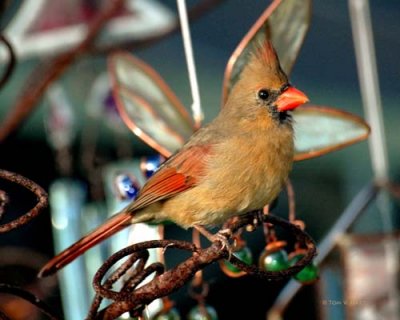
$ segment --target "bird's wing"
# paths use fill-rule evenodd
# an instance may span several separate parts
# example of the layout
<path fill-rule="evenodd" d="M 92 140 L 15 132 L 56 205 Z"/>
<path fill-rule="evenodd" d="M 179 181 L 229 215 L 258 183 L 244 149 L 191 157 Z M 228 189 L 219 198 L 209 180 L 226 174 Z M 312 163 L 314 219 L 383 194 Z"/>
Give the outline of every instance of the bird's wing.
<path fill-rule="evenodd" d="M 142 189 L 139 197 L 119 214 L 113 216 L 103 224 L 49 261 L 40 271 L 39 276 L 40 277 L 52 274 L 73 260 L 87 250 L 103 240 L 109 237 L 128 225 L 131 221 L 133 212 L 150 204 L 170 197 L 176 194 L 192 187 L 198 183 L 199 178 L 204 174 L 207 157 L 211 154 L 211 145 L 193 145 L 184 148 L 165 162 L 163 166 L 151 177 Z"/>
<path fill-rule="evenodd" d="M 167 160 L 163 165 L 147 182 L 142 189 L 139 196 L 132 204 L 127 207 L 127 211 L 135 211 L 155 202 L 167 199 L 175 195 L 196 185 L 200 177 L 204 175 L 207 159 L 210 155 L 212 150 L 211 145 L 196 145 L 185 148 Z"/>

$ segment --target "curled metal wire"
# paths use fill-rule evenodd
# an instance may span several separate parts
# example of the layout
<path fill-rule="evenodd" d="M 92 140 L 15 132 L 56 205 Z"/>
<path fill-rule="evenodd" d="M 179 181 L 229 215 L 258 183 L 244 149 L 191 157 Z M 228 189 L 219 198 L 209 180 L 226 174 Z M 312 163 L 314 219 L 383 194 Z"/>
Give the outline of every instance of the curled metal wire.
<path fill-rule="evenodd" d="M 316 246 L 314 240 L 303 230 L 298 226 L 285 220 L 269 214 L 260 216 L 261 222 L 273 224 L 275 226 L 279 226 L 287 230 L 296 238 L 296 242 L 302 247 L 305 248 L 306 252 L 303 258 L 294 265 L 285 270 L 279 271 L 264 271 L 254 265 L 248 265 L 237 258 L 233 255 L 231 255 L 229 261 L 235 266 L 249 274 L 268 280 L 273 280 L 277 281 L 289 278 L 289 277 L 293 276 L 303 269 L 306 265 L 310 264 L 316 253 Z M 253 218 L 250 216 L 240 220 L 231 228 L 234 230 L 251 223 Z"/>
<path fill-rule="evenodd" d="M 34 218 L 47 206 L 48 202 L 47 193 L 38 185 L 32 181 L 18 174 L 4 170 L 0 170 L 0 178 L 7 180 L 22 186 L 34 193 L 37 196 L 38 200 L 37 204 L 29 211 L 22 216 L 10 222 L 0 225 L 0 233 L 8 232 L 26 224 Z M 0 293 L 16 296 L 27 301 L 36 307 L 51 319 L 57 319 L 57 318 L 48 306 L 36 296 L 25 289 L 7 284 L 0 284 Z M 5 208 L 9 200 L 7 193 L 3 190 L 0 190 L 0 219 L 2 218 L 5 212 Z M 18 253 L 14 251 L 7 255 L 2 255 L 0 260 L 5 260 L 5 258 L 17 258 L 21 263 L 21 256 L 18 256 Z M 6 320 L 10 319 L 6 313 L 0 311 L 0 319 L 5 319 Z M 35 261 L 35 257 L 30 252 L 29 255 L 25 255 L 24 257 L 29 258 Z M 29 262 L 33 262 L 30 259 Z"/>
<path fill-rule="evenodd" d="M 285 220 L 272 215 L 259 215 L 258 219 L 281 227 L 290 232 L 303 247 L 307 250 L 305 256 L 293 266 L 283 271 L 274 272 L 261 270 L 256 265 L 247 265 L 229 253 L 229 249 L 224 246 L 218 241 L 203 249 L 197 247 L 192 243 L 183 241 L 165 240 L 148 241 L 132 245 L 114 254 L 101 266 L 94 278 L 93 283 L 96 292 L 96 296 L 87 319 L 113 319 L 128 311 L 135 310 L 139 312 L 148 304 L 158 298 L 168 295 L 182 287 L 193 277 L 196 272 L 221 259 L 228 259 L 233 264 L 250 275 L 254 275 L 266 280 L 283 280 L 294 275 L 310 263 L 316 253 L 316 247 L 312 238 L 305 232 L 295 225 Z M 148 255 L 147 250 L 161 247 L 167 249 L 174 248 L 191 252 L 191 256 L 173 268 L 165 271 L 163 264 L 155 263 L 145 267 Z M 254 223 L 254 215 L 248 215 L 237 220 L 230 228 L 233 234 L 242 227 Z M 102 280 L 113 265 L 121 259 L 129 255 L 129 259 L 113 272 L 102 284 Z M 127 277 L 120 291 L 111 290 L 112 285 L 122 277 Z M 97 310 L 103 297 L 112 300 L 111 304 L 98 312 Z M 154 272 L 156 274 L 154 278 L 145 284 L 141 282 Z M 134 265 L 133 271 L 129 268 Z"/>
<path fill-rule="evenodd" d="M 27 291 L 19 287 L 6 284 L 0 284 L 0 293 L 13 295 L 18 297 L 30 303 L 35 306 L 44 314 L 50 319 L 55 320 L 59 319 L 49 307 L 49 306 L 39 299 L 34 295 Z M 0 311 L 0 319 L 11 320 L 6 314 Z"/>
<path fill-rule="evenodd" d="M 0 220 L 1 220 L 4 214 L 6 205 L 8 204 L 9 200 L 9 198 L 6 192 L 2 190 L 0 190 Z"/>
<path fill-rule="evenodd" d="M 36 274 L 37 270 L 40 269 L 43 264 L 47 262 L 48 258 L 47 256 L 30 248 L 19 246 L 8 245 L 0 247 L 0 274 L 5 270 L 12 268 L 14 272 L 19 269 L 24 271 L 27 274 L 22 274 L 17 277 L 18 285 L 24 288 L 29 288 L 30 292 L 44 299 L 49 296 L 57 284 L 57 277 L 53 276 L 42 279 L 40 279 L 33 275 L 32 271 Z M 11 284 L 11 281 L 16 280 L 7 276 L 7 283 Z"/>
<path fill-rule="evenodd" d="M 11 44 L 7 38 L 3 35 L 1 33 L 0 38 L 0 42 L 2 42 L 6 47 L 8 51 L 9 57 L 7 65 L 3 74 L 1 78 L 0 79 L 0 89 L 7 83 L 12 74 L 15 69 L 16 61 L 16 57 L 15 52 Z"/>
<path fill-rule="evenodd" d="M 147 250 L 153 248 L 161 248 L 170 249 L 174 248 L 184 250 L 195 254 L 198 248 L 192 243 L 182 241 L 160 240 L 153 240 L 134 244 L 119 251 L 113 255 L 103 264 L 95 275 L 93 281 L 93 285 L 96 291 L 96 295 L 89 314 L 88 319 L 113 319 L 125 312 L 133 309 L 140 310 L 147 304 L 160 297 L 165 296 L 183 286 L 192 277 L 193 262 L 189 259 L 175 268 L 164 273 L 164 266 L 160 263 L 154 263 L 144 268 L 149 255 Z M 117 262 L 121 259 L 130 255 L 130 258 L 125 262 L 102 284 L 102 280 L 109 269 Z M 111 305 L 97 313 L 97 308 L 101 301 L 100 297 L 115 300 Z M 110 289 L 113 283 L 126 276 L 125 283 L 119 292 Z M 156 274 L 155 278 L 147 284 L 137 288 L 138 285 L 152 273 Z M 153 281 L 161 276 L 163 280 L 158 284 Z M 136 268 L 132 271 L 129 269 L 134 263 Z M 127 270 L 131 271 L 129 275 Z"/>
<path fill-rule="evenodd" d="M 13 182 L 20 185 L 33 192 L 37 197 L 38 201 L 34 208 L 33 208 L 22 216 L 10 222 L 0 225 L 0 233 L 8 232 L 21 226 L 27 223 L 37 216 L 48 204 L 48 197 L 46 191 L 38 185 L 32 181 L 16 173 L 11 172 L 4 170 L 0 170 L 0 178 Z M 8 197 L 4 191 L 1 191 L 0 198 L 0 219 L 4 212 L 4 207 L 8 201 Z"/>

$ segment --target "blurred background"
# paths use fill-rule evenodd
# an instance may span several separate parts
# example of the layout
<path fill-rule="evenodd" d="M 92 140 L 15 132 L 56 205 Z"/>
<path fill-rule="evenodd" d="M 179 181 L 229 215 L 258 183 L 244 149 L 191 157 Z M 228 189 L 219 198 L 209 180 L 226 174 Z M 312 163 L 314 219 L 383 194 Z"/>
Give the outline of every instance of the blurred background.
<path fill-rule="evenodd" d="M 365 118 L 360 92 L 348 4 L 344 1 L 313 1 L 309 30 L 291 74 L 291 82 L 307 94 L 312 103 L 341 109 Z M 81 55 L 57 81 L 72 106 L 72 129 L 69 133 L 71 168 L 69 175 L 89 188 L 87 197 L 100 199 L 108 193 L 104 191 L 94 191 L 96 184 L 88 174 L 83 155 L 92 156 L 98 170 L 121 160 L 139 159 L 156 153 L 127 128 L 121 126 L 117 134 L 105 117 L 93 117 L 96 111 L 88 111 L 94 82 L 107 72 L 107 58 L 111 51 Z M 368 142 L 364 141 L 338 151 L 316 158 L 295 163 L 291 176 L 296 196 L 297 217 L 305 222 L 307 231 L 317 243 L 323 239 L 352 200 L 373 178 Z M 228 59 L 240 41 L 271 1 L 225 0 L 214 6 L 191 23 L 191 33 L 202 104 L 206 123 L 215 117 L 220 108 L 223 76 Z M 400 114 L 400 38 L 400 1 L 372 1 L 370 5 L 378 71 L 388 155 L 390 180 L 398 182 L 400 173 L 400 139 L 398 133 Z M 44 94 L 26 121 L 0 144 L 0 168 L 18 173 L 34 181 L 48 191 L 54 182 L 63 176 L 60 158 L 49 136 L 49 117 L 52 94 Z M 229 278 L 215 265 L 205 269 L 204 276 L 211 286 L 207 302 L 217 310 L 220 319 L 236 319 L 243 318 L 264 319 L 285 283 L 264 282 L 252 277 Z M 321 267 L 321 282 L 302 288 L 285 310 L 285 319 L 341 319 L 350 314 L 344 302 L 346 287 L 350 284 L 346 254 L 352 242 L 348 240 L 345 245 L 333 252 Z M 180 31 L 148 44 L 128 50 L 154 68 L 164 79 L 189 111 L 192 101 Z M 40 78 L 46 71 L 46 66 L 54 57 L 76 46 L 59 32 L 58 43 L 54 48 L 43 46 L 29 50 L 27 39 L 25 51 L 17 51 L 17 62 L 15 72 L 0 92 L 0 120 L 4 121 L 25 88 L 31 73 L 35 70 Z M 50 213 L 48 209 L 28 225 L 0 236 L 0 245 L 8 255 L 19 247 L 39 253 L 41 262 L 54 255 L 54 248 Z M 398 203 L 389 196 L 390 216 L 389 230 L 373 202 L 357 219 L 347 235 L 361 237 L 358 243 L 371 243 L 385 234 L 395 237 L 399 226 Z M 1 189 L 9 192 L 11 200 L 5 222 L 32 207 L 33 199 L 18 188 L 2 181 Z M 148 7 L 143 4 L 142 10 L 160 10 L 159 28 L 167 28 L 176 15 L 177 10 L 175 0 L 148 1 Z M 40 266 L 33 264 L 23 277 L 4 261 L 0 268 L 0 282 L 30 283 Z M 6 32 L 20 12 L 24 1 L 11 0 L 3 2 L 0 23 L 2 33 Z M 147 34 L 131 35 L 129 29 L 116 36 L 104 33 L 99 36 L 104 45 L 111 44 L 118 50 L 120 45 Z M 183 288 L 172 296 L 183 319 L 196 302 L 188 295 L 187 288 Z M 54 280 L 48 283 L 49 289 L 44 298 L 61 314 L 61 295 L 58 283 Z M 247 242 L 255 257 L 260 254 L 264 246 L 262 233 L 256 232 Z M 59 0 L 50 5 L 38 17 L 48 18 L 48 14 L 67 18 L 67 11 L 56 11 L 63 1 Z M 166 237 L 190 240 L 190 233 L 173 226 L 166 226 Z M 85 144 L 89 123 L 94 126 L 96 134 L 96 147 Z M 273 213 L 287 218 L 287 206 L 284 195 Z M 30 30 L 31 36 L 57 24 L 49 18 L 47 24 L 36 23 L 37 30 Z M 396 284 L 394 304 L 398 305 L 398 268 L 392 273 Z M 85 3 L 95 7 L 97 1 L 71 1 L 67 8 Z M 383 256 L 373 269 L 384 268 L 387 256 Z M 379 318 L 368 312 L 369 319 L 399 319 L 392 314 L 386 318 Z M 3 50 L 2 65 L 6 65 L 7 55 Z M 188 8 L 200 1 L 187 0 Z M 80 23 L 71 19 L 70 23 Z M 369 274 L 372 279 L 377 275 Z"/>

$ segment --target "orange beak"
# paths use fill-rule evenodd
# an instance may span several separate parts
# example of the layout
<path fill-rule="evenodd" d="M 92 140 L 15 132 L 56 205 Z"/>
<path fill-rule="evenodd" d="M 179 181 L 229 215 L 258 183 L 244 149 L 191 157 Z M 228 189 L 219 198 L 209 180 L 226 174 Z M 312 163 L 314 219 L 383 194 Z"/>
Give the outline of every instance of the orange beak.
<path fill-rule="evenodd" d="M 277 108 L 279 112 L 288 111 L 288 110 L 292 110 L 305 103 L 309 101 L 308 97 L 302 92 L 293 87 L 290 87 L 284 91 L 278 98 L 276 102 Z"/>

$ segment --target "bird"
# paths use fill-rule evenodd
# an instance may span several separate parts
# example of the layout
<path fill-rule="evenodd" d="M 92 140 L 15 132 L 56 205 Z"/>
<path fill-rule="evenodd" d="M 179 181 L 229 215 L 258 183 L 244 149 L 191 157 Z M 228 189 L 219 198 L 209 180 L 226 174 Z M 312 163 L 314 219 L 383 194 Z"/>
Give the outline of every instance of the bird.
<path fill-rule="evenodd" d="M 163 163 L 155 173 L 149 178 L 140 191 L 138 197 L 120 211 L 91 232 L 54 257 L 39 271 L 38 276 L 43 277 L 53 274 L 92 247 L 126 227 L 136 223 L 171 221 L 185 229 L 193 227 L 205 232 L 207 237 L 207 227 L 216 226 L 235 216 L 239 216 L 262 208 L 276 199 L 285 184 L 292 167 L 294 155 L 294 134 L 291 111 L 309 101 L 308 97 L 290 83 L 287 76 L 280 65 L 278 56 L 270 40 L 264 40 L 256 45 L 232 89 L 226 102 L 214 119 L 196 131 L 179 150 Z"/>

